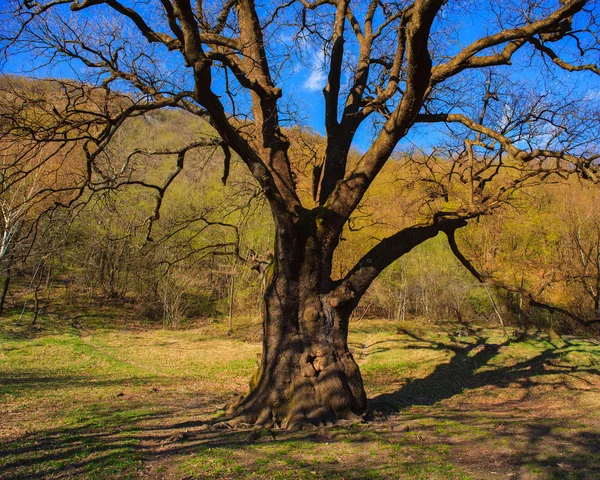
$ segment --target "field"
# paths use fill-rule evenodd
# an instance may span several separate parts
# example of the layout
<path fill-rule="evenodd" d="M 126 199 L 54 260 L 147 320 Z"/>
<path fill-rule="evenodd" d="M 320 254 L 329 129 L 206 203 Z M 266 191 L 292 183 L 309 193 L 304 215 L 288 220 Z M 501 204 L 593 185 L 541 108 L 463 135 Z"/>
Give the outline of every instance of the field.
<path fill-rule="evenodd" d="M 0 322 L 0 479 L 54 478 L 295 479 L 385 479 L 554 478 L 591 479 L 600 476 L 600 351 L 598 341 L 534 334 L 504 338 L 499 330 L 365 320 L 351 323 L 351 346 L 362 368 L 370 403 L 367 421 L 312 428 L 292 432 L 264 429 L 232 429 L 223 418 L 224 405 L 245 391 L 260 354 L 257 323 L 237 321 L 234 335 L 227 336 L 225 323 L 205 321 L 185 330 L 169 331 L 141 325 L 117 310 L 105 307 L 70 318 L 43 316 L 33 330 L 13 316 Z"/>

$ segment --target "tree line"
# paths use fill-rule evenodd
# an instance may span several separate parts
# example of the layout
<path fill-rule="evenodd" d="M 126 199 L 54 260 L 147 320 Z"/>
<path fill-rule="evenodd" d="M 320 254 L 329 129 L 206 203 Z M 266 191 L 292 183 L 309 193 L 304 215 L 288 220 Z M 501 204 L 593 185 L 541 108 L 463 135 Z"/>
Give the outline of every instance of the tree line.
<path fill-rule="evenodd" d="M 120 152 L 136 151 L 145 180 L 94 193 L 79 204 L 57 208 L 47 197 L 59 194 L 61 185 L 52 174 L 52 166 L 31 158 L 19 163 L 9 149 L 4 152 L 2 206 L 2 246 L 0 253 L 3 284 L 0 308 L 25 313 L 34 323 L 38 312 L 51 310 L 55 297 L 86 295 L 98 302 L 126 302 L 150 322 L 175 329 L 198 318 L 261 317 L 263 287 L 262 267 L 270 262 L 274 230 L 263 195 L 235 157 L 231 162 L 228 183 L 223 187 L 223 153 L 217 149 L 198 149 L 190 154 L 189 165 L 174 181 L 164 199 L 159 219 L 154 218 L 158 192 L 147 186 L 169 176 L 177 160 L 176 147 L 211 129 L 209 124 L 178 111 L 158 111 L 131 120 L 121 129 L 111 152 L 115 164 L 122 160 Z M 564 184 L 542 184 L 530 187 L 494 217 L 482 217 L 459 236 L 458 243 L 477 268 L 494 279 L 487 287 L 461 265 L 442 238 L 432 239 L 391 265 L 377 280 L 354 313 L 354 318 L 418 319 L 429 322 L 498 323 L 498 313 L 507 324 L 519 327 L 552 328 L 560 332 L 590 332 L 577 323 L 577 318 L 592 321 L 598 314 L 600 219 L 598 215 L 600 198 L 595 188 L 575 181 Z M 415 222 L 419 216 L 416 199 L 431 196 L 429 181 L 423 181 L 425 164 L 415 170 L 415 152 L 401 152 L 387 166 L 348 224 L 334 268 L 343 273 L 379 238 L 383 238 L 410 214 Z M 324 138 L 305 128 L 294 127 L 288 133 L 293 140 L 292 157 L 299 190 L 308 198 L 313 194 L 313 168 L 325 146 Z M 5 103 L 14 100 L 8 93 L 37 88 L 39 95 L 60 95 L 59 83 L 6 76 L 3 85 Z M 78 157 L 65 156 L 60 168 L 77 169 Z M 542 305 L 552 305 L 556 310 L 543 309 Z M 144 142 L 146 150 L 134 150 Z"/>

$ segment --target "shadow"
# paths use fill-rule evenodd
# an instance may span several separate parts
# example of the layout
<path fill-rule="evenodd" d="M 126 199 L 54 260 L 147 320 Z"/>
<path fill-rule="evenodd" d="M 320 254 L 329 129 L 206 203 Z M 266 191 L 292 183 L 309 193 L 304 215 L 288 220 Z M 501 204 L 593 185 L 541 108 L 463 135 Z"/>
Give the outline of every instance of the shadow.
<path fill-rule="evenodd" d="M 199 454 L 217 449 L 236 451 L 245 447 L 276 442 L 280 448 L 289 442 L 308 441 L 318 444 L 324 442 L 330 437 L 320 436 L 316 429 L 306 430 L 294 433 L 282 432 L 276 434 L 267 429 L 234 429 L 216 418 L 206 421 L 196 421 L 170 422 L 178 413 L 174 411 L 169 410 L 161 412 L 133 414 L 124 411 L 122 417 L 112 412 L 99 412 L 103 420 L 97 418 L 92 422 L 73 427 L 51 429 L 24 435 L 10 442 L 0 443 L 0 479 L 9 480 L 55 478 L 112 478 L 121 474 L 131 475 L 134 471 L 140 471 L 143 462 L 150 462 L 158 458 L 168 464 L 170 460 Z M 180 473 L 181 478 L 186 476 Z"/>
<path fill-rule="evenodd" d="M 134 410 L 149 403 L 141 397 L 129 405 L 88 406 L 72 425 L 35 431 L 0 443 L 0 478 L 5 480 L 55 478 L 109 478 L 133 476 L 149 476 L 153 478 L 237 478 L 234 467 L 244 468 L 244 478 L 284 478 L 291 464 L 280 464 L 284 459 L 293 462 L 293 469 L 313 478 L 398 478 L 402 472 L 405 478 L 434 478 L 448 475 L 446 470 L 430 470 L 438 457 L 445 461 L 439 468 L 456 465 L 480 478 L 489 478 L 490 462 L 504 475 L 527 478 L 523 468 L 544 473 L 544 478 L 595 479 L 600 468 L 600 430 L 575 424 L 571 420 L 549 415 L 533 418 L 518 411 L 502 417 L 494 411 L 485 413 L 437 407 L 419 418 L 409 412 L 396 413 L 403 407 L 414 405 L 430 406 L 468 390 L 486 386 L 503 387 L 516 384 L 526 392 L 535 377 L 553 374 L 573 375 L 582 372 L 600 374 L 594 364 L 576 369 L 564 363 L 563 357 L 578 348 L 574 343 L 547 344 L 528 358 L 516 361 L 509 366 L 496 366 L 493 362 L 511 343 L 489 344 L 483 336 L 470 340 L 456 337 L 449 343 L 414 337 L 408 348 L 426 348 L 453 353 L 450 360 L 437 366 L 427 377 L 409 382 L 394 392 L 377 396 L 370 401 L 371 408 L 388 413 L 391 418 L 342 427 L 310 428 L 297 432 L 285 432 L 274 429 L 233 429 L 217 415 L 217 406 L 225 400 L 203 394 L 194 405 L 172 405 L 156 411 Z M 77 387 L 86 385 L 89 379 L 82 377 L 56 377 L 32 373 L 21 378 L 1 376 L 0 385 L 10 382 L 10 388 L 19 391 L 41 388 Z M 366 351 L 395 347 L 394 343 L 378 342 L 362 346 Z M 380 461 L 389 462 L 395 470 L 378 471 L 374 466 Z M 100 378 L 98 385 L 123 383 L 123 379 Z M 341 461 L 335 461 L 348 445 L 356 445 Z M 206 463 L 215 469 L 210 476 L 199 470 Z M 169 468 L 173 471 L 152 470 L 152 465 Z M 349 462 L 350 455 L 366 455 Z M 378 450 L 377 455 L 369 459 L 375 445 Z M 185 470 L 180 467 L 189 460 Z"/>
<path fill-rule="evenodd" d="M 116 387 L 127 385 L 145 385 L 152 386 L 161 384 L 163 380 L 168 381 L 169 377 L 166 376 L 162 377 L 156 375 L 135 377 L 132 378 L 113 375 L 108 375 L 102 376 L 96 375 L 92 377 L 83 375 L 49 375 L 47 371 L 40 371 L 38 372 L 29 370 L 27 371 L 21 371 L 14 375 L 11 375 L 5 372 L 0 372 L 0 394 L 8 394 L 17 396 L 26 395 L 30 392 L 38 393 L 43 391 L 70 388 L 82 388 L 89 389 L 115 386 Z"/>
<path fill-rule="evenodd" d="M 162 322 L 145 318 L 141 316 L 136 305 L 126 300 L 118 300 L 86 295 L 73 297 L 73 301 L 66 302 L 64 298 L 59 296 L 55 298 L 50 306 L 45 306 L 43 310 L 38 317 L 35 325 L 31 326 L 32 314 L 27 309 L 21 319 L 22 307 L 9 309 L 5 311 L 0 321 L 0 339 L 13 340 L 30 340 L 42 338 L 53 335 L 68 334 L 80 335 L 82 331 L 97 328 L 133 332 L 163 328 Z"/>
<path fill-rule="evenodd" d="M 541 351 L 532 357 L 509 366 L 490 366 L 490 362 L 506 347 L 510 346 L 512 341 L 508 340 L 501 344 L 486 343 L 486 338 L 477 336 L 472 343 L 460 338 L 449 337 L 454 343 L 446 343 L 426 340 L 410 334 L 417 343 L 406 348 L 444 350 L 454 353 L 449 362 L 438 365 L 432 373 L 424 378 L 414 380 L 408 379 L 407 383 L 395 392 L 382 394 L 372 398 L 369 403 L 370 408 L 387 414 L 398 412 L 399 409 L 415 405 L 432 405 L 466 391 L 486 386 L 505 387 L 517 382 L 524 388 L 529 388 L 531 379 L 548 374 L 562 374 L 589 373 L 600 375 L 600 369 L 592 365 L 585 367 L 574 367 L 561 364 L 561 358 L 577 348 L 570 341 L 558 346 L 553 345 Z M 559 385 L 571 388 L 563 382 Z"/>
<path fill-rule="evenodd" d="M 97 478 L 105 474 L 116 473 L 114 465 L 121 465 L 125 471 L 130 467 L 130 463 L 141 459 L 133 425 L 144 419 L 144 415 L 128 419 L 129 426 L 105 426 L 99 429 L 95 423 L 84 424 L 76 427 L 52 429 L 25 435 L 9 443 L 0 443 L 0 479 L 21 479 L 46 478 L 56 475 L 69 478 L 84 478 L 91 475 Z M 106 471 L 104 466 L 110 466 L 110 472 Z M 145 419 L 151 419 L 148 414 Z"/>
<path fill-rule="evenodd" d="M 499 415 L 495 409 L 491 412 L 454 410 L 441 408 L 429 410 L 421 425 L 415 420 L 415 438 L 429 448 L 450 449 L 449 456 L 460 455 L 462 468 L 475 473 L 475 478 L 534 478 L 591 480 L 599 478 L 600 466 L 600 432 L 592 422 L 586 426 L 567 418 L 541 413 L 538 417 L 516 410 L 508 415 Z"/>
<path fill-rule="evenodd" d="M 85 328 L 97 327 L 131 331 L 140 331 L 139 326 L 131 326 L 131 322 L 126 322 L 118 318 L 114 312 L 101 312 L 90 310 L 74 316 L 73 315 L 61 317 L 59 313 L 53 312 L 50 314 L 42 313 L 38 318 L 35 325 L 31 325 L 31 320 L 27 315 L 22 319 L 10 318 L 0 322 L 0 337 L 9 340 L 33 340 L 55 335 L 68 334 L 81 335 L 81 331 Z"/>
<path fill-rule="evenodd" d="M 153 478 L 295 478 L 295 474 L 306 474 L 297 478 L 399 478 L 431 478 L 453 465 L 480 478 L 498 478 L 486 474 L 486 467 L 517 478 L 528 478 L 524 469 L 544 474 L 543 478 L 593 479 L 600 468 L 600 433 L 592 431 L 570 431 L 568 422 L 558 419 L 537 420 L 516 415 L 504 421 L 499 431 L 497 420 L 489 426 L 475 413 L 435 412 L 421 423 L 401 416 L 395 419 L 403 423 L 410 422 L 411 430 L 389 428 L 389 422 L 373 422 L 345 427 L 312 427 L 294 433 L 267 429 L 233 429 L 216 418 L 206 421 L 179 421 L 175 410 L 135 414 L 123 411 L 121 416 L 107 410 L 99 413 L 96 421 L 66 428 L 56 428 L 24 435 L 8 443 L 0 443 L 0 478 L 6 480 L 56 478 L 114 478 L 118 476 L 149 476 Z M 517 443 L 511 450 L 493 450 L 499 442 L 509 442 L 515 439 Z M 459 461 L 448 448 L 449 444 L 463 455 Z M 380 461 L 389 462 L 388 471 L 379 471 Z M 485 455 L 485 448 L 492 449 L 482 465 L 481 454 Z M 346 457 L 338 457 L 348 446 L 353 445 Z M 164 465 L 173 466 L 174 470 L 166 472 Z M 369 461 L 376 447 L 378 456 Z M 153 461 L 159 470 L 152 470 Z M 469 426 L 475 434 L 465 430 Z M 295 473 L 287 477 L 286 471 Z"/>
<path fill-rule="evenodd" d="M 349 346 L 353 354 L 356 359 L 363 359 L 375 354 L 382 353 L 389 351 L 392 347 L 388 346 L 391 344 L 401 344 L 405 342 L 403 340 L 395 339 L 387 339 L 385 340 L 380 340 L 370 343 L 366 344 L 357 342 L 348 342 L 348 346 Z"/>

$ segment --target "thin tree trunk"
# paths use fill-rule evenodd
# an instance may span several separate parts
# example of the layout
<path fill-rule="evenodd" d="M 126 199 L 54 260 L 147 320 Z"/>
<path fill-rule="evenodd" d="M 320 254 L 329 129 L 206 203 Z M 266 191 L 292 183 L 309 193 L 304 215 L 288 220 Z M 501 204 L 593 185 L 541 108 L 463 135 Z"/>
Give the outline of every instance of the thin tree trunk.
<path fill-rule="evenodd" d="M 518 295 L 518 317 L 519 325 L 520 325 L 522 313 L 523 303 L 523 297 L 522 292 L 524 288 L 524 276 L 522 275 L 521 283 L 520 286 L 520 290 L 517 295 Z"/>
<path fill-rule="evenodd" d="M 9 290 L 9 286 L 11 278 L 11 267 L 10 264 L 7 268 L 5 276 L 3 283 L 2 292 L 0 298 L 0 315 L 2 315 L 4 311 L 4 308 L 7 295 Z"/>
<path fill-rule="evenodd" d="M 31 326 L 34 326 L 38 317 L 39 311 L 39 295 L 38 297 L 39 288 L 36 288 L 34 292 L 34 314 Z"/>
<path fill-rule="evenodd" d="M 34 314 L 33 319 L 30 326 L 34 326 L 37 320 L 39 313 L 39 291 L 41 286 L 43 274 L 43 267 L 42 265 L 42 269 L 39 273 L 38 280 L 34 290 Z"/>
<path fill-rule="evenodd" d="M 600 321 L 600 226 L 598 226 L 597 233 L 596 254 L 596 288 L 594 301 L 595 313 L 595 319 Z"/>
<path fill-rule="evenodd" d="M 32 277 L 27 293 L 28 293 L 33 290 L 32 289 L 34 282 L 35 281 L 37 276 L 40 271 L 40 269 L 43 269 L 43 262 L 40 262 L 37 266 Z M 21 321 L 25 312 L 27 305 L 27 299 L 25 299 L 21 313 L 19 319 L 19 321 Z M 31 324 L 32 327 L 34 325 L 37 318 L 36 314 Z M 38 281 L 38 287 L 35 288 L 39 288 L 40 281 Z M 42 274 L 43 273 L 40 273 L 40 279 Z"/>
<path fill-rule="evenodd" d="M 498 318 L 503 331 L 504 336 L 508 337 L 508 335 L 503 318 L 493 297 L 486 283 L 484 282 L 483 284 L 486 291 L 490 299 L 494 309 L 495 313 Z"/>
<path fill-rule="evenodd" d="M 233 310 L 234 306 L 235 272 L 235 265 L 234 267 L 231 276 L 229 292 L 229 297 L 228 320 L 228 330 L 227 334 L 230 335 L 233 333 Z"/>

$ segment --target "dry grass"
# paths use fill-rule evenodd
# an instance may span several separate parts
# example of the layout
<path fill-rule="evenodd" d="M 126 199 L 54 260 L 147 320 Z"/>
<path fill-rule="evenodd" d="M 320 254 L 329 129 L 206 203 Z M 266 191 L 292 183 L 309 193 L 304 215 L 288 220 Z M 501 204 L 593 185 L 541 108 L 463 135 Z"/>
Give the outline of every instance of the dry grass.
<path fill-rule="evenodd" d="M 110 317 L 117 311 L 83 315 L 74 322 L 43 318 L 40 331 L 32 331 L 7 318 L 0 328 L 0 478 L 218 478 L 339 478 L 523 478 L 597 478 L 600 463 L 600 347 L 593 341 L 569 338 L 551 341 L 542 336 L 509 341 L 494 330 L 481 329 L 466 337 L 464 332 L 433 326 L 361 321 L 352 325 L 351 344 L 363 372 L 372 407 L 370 422 L 307 429 L 294 433 L 266 430 L 232 430 L 217 421 L 225 403 L 243 392 L 256 365 L 260 344 L 246 340 L 257 327 L 252 322 L 238 323 L 238 336 L 226 337 L 224 324 L 205 321 L 186 331 L 155 330 Z"/>

